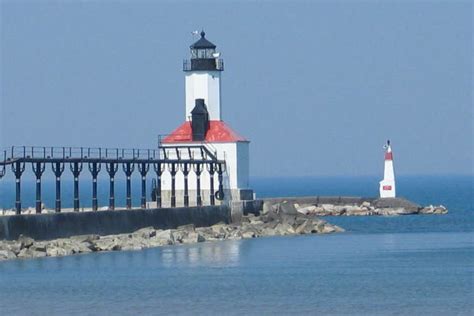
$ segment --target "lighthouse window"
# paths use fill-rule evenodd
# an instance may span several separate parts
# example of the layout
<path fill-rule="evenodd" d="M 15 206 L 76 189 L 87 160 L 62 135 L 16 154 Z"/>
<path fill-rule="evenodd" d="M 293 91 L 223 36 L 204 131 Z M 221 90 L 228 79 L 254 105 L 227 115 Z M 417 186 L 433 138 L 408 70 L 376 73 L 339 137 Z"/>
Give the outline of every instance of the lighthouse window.
<path fill-rule="evenodd" d="M 207 59 L 214 58 L 213 53 L 214 55 L 215 51 L 214 49 L 192 49 L 191 52 L 191 58 Z"/>
<path fill-rule="evenodd" d="M 206 50 L 198 50 L 198 58 L 206 58 Z"/>

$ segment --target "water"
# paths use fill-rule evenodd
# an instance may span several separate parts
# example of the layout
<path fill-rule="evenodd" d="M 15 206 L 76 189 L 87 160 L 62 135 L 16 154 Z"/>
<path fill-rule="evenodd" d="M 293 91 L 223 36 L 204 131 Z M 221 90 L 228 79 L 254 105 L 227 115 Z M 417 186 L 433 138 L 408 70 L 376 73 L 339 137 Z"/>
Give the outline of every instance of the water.
<path fill-rule="evenodd" d="M 399 193 L 422 204 L 430 203 L 447 205 L 451 213 L 444 216 L 367 217 L 326 218 L 348 229 L 346 233 L 331 235 L 264 238 L 252 240 L 230 241 L 151 249 L 134 252 L 101 253 L 68 257 L 0 262 L 0 315 L 31 314 L 230 314 L 280 314 L 391 315 L 474 315 L 474 231 L 472 177 L 417 177 L 399 179 Z M 351 195 L 374 195 L 373 178 L 342 179 L 256 179 L 253 184 L 260 196 L 332 194 Z"/>

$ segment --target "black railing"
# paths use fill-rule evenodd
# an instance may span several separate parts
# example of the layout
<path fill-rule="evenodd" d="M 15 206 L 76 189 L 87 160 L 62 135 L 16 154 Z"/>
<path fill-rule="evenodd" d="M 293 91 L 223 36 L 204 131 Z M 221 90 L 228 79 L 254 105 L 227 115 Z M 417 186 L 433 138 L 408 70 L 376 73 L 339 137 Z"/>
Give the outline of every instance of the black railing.
<path fill-rule="evenodd" d="M 20 159 L 38 159 L 55 160 L 59 159 L 64 160 L 94 160 L 98 159 L 121 160 L 148 159 L 155 159 L 159 158 L 159 153 L 158 149 L 107 148 L 72 147 L 50 147 L 28 146 L 14 146 L 9 149 L 4 149 L 4 162 L 13 161 Z M 2 157 L 0 157 L 0 164 L 2 164 Z"/>
<path fill-rule="evenodd" d="M 205 58 L 201 59 L 197 58 L 196 59 L 184 60 L 183 63 L 183 71 L 223 71 L 224 69 L 224 63 L 223 59 L 211 58 L 209 59 Z"/>
<path fill-rule="evenodd" d="M 211 143 L 207 141 L 196 142 L 195 141 L 196 145 L 175 145 L 176 143 L 168 145 L 164 140 L 172 134 L 159 134 L 158 137 L 158 147 L 161 148 L 162 153 L 164 153 L 164 157 L 168 156 L 164 150 L 168 152 L 172 149 L 175 151 L 176 155 L 182 155 L 183 152 L 188 154 L 191 157 L 195 156 L 196 151 L 194 150 L 198 149 L 201 154 L 201 157 L 208 155 L 213 159 L 217 160 L 217 151 L 215 147 Z M 189 134 L 174 134 L 172 135 L 184 138 L 186 136 Z M 183 140 L 182 143 L 193 143 L 192 139 L 188 141 Z"/>
<path fill-rule="evenodd" d="M 134 162 L 151 161 L 163 159 L 192 160 L 217 160 L 216 153 L 211 151 L 205 144 L 188 145 L 184 146 L 177 145 L 163 146 L 160 140 L 159 149 L 140 149 L 108 148 L 70 147 L 49 147 L 27 146 L 14 146 L 9 149 L 0 150 L 0 175 L 3 169 L 2 166 L 12 164 L 16 161 L 20 160 L 30 162 L 36 162 L 40 160 L 44 162 L 54 162 L 58 161 L 67 162 L 77 161 L 84 162 L 92 162 L 96 161 L 109 162 L 136 161 Z"/>

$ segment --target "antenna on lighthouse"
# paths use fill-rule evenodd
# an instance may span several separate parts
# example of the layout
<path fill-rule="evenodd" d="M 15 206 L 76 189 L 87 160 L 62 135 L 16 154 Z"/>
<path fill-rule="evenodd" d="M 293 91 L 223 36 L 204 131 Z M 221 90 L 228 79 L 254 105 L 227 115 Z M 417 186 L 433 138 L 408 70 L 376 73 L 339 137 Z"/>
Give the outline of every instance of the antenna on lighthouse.
<path fill-rule="evenodd" d="M 194 41 L 195 39 L 199 34 L 199 31 L 197 30 L 192 31 L 191 34 Z"/>

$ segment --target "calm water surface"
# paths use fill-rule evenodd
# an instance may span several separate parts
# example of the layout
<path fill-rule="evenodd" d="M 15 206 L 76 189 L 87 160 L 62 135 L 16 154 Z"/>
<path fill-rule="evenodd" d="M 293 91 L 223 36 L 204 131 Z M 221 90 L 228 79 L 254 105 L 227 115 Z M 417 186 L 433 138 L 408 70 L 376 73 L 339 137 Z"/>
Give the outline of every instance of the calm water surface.
<path fill-rule="evenodd" d="M 217 242 L 125 252 L 107 253 L 32 260 L 20 260 L 0 263 L 0 315 L 91 314 L 234 314 L 261 314 L 408 315 L 474 315 L 474 239 L 472 197 L 472 177 L 413 179 L 404 195 L 422 204 L 430 203 L 445 204 L 451 209 L 447 216 L 427 216 L 326 218 L 348 229 L 346 233 L 332 235 L 265 238 L 250 240 Z M 302 179 L 268 183 L 269 179 L 260 179 L 254 185 L 262 196 L 280 195 L 281 191 L 306 195 L 330 191 L 339 184 L 325 179 Z M 372 179 L 357 179 L 359 191 L 350 191 L 352 186 L 340 182 L 340 194 L 369 195 L 361 191 L 371 187 Z M 308 193 L 308 187 L 322 188 Z M 424 192 L 426 187 L 430 187 L 431 193 Z"/>

